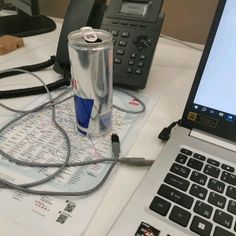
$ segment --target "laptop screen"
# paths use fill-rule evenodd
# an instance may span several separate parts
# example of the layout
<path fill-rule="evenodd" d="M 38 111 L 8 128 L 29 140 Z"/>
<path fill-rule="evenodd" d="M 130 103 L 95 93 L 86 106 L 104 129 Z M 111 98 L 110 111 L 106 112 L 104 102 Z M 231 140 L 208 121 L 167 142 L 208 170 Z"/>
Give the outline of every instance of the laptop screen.
<path fill-rule="evenodd" d="M 231 0 L 226 3 L 225 9 L 218 28 L 217 33 L 204 70 L 194 101 L 195 104 L 205 109 L 206 111 L 213 112 L 217 111 L 217 115 L 224 116 L 225 118 L 230 120 L 235 117 L 236 113 L 236 95 L 235 91 L 236 87 L 236 78 L 235 80 L 236 72 L 236 21 L 235 17 L 236 11 L 236 1 Z"/>
<path fill-rule="evenodd" d="M 236 141 L 236 128 L 236 47 L 236 1 L 232 0 L 222 1 L 220 0 L 208 39 L 198 69 L 185 111 L 183 117 L 183 124 L 190 128 L 196 128 L 226 138 Z"/>

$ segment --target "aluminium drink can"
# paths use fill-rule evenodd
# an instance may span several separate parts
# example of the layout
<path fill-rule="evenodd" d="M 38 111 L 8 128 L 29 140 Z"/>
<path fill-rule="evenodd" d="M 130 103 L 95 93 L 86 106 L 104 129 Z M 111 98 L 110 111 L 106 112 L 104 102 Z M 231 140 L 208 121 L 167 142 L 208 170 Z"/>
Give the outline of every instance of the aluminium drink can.
<path fill-rule="evenodd" d="M 71 32 L 68 36 L 68 44 L 71 67 L 72 84 L 73 88 L 74 100 L 77 125 L 78 130 L 82 135 L 95 136 L 105 135 L 110 129 L 112 124 L 112 95 L 113 81 L 112 77 L 113 67 L 113 49 L 112 34 L 104 30 L 97 29 L 93 29 L 90 27 L 84 27 L 78 30 Z"/>

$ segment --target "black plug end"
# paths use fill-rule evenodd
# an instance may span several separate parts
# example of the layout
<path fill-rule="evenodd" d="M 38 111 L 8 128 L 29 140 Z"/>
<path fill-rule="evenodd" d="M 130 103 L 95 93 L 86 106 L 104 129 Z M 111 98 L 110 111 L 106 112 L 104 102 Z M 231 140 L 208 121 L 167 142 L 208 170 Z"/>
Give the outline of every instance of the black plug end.
<path fill-rule="evenodd" d="M 177 120 L 179 121 L 172 122 L 169 126 L 164 128 L 160 133 L 158 136 L 158 138 L 164 141 L 168 141 L 170 137 L 171 132 L 172 130 L 177 124 L 180 125 L 181 119 Z"/>
<path fill-rule="evenodd" d="M 117 134 L 112 134 L 111 137 L 111 141 L 112 143 L 115 142 L 119 143 L 119 138 Z"/>
<path fill-rule="evenodd" d="M 165 141 L 169 140 L 171 131 L 171 129 L 167 127 L 165 127 L 160 133 L 158 136 L 158 138 L 164 141 Z"/>
<path fill-rule="evenodd" d="M 111 138 L 112 151 L 116 158 L 117 157 L 118 159 L 120 152 L 120 143 L 119 138 L 117 134 L 113 134 L 112 133 Z"/>

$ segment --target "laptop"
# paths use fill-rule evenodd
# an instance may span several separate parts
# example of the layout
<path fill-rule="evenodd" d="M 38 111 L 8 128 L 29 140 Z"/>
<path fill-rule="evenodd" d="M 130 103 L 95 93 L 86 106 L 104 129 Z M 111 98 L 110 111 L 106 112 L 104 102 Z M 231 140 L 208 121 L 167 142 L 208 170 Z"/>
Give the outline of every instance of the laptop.
<path fill-rule="evenodd" d="M 190 236 L 198 235 L 205 236 L 236 236 L 236 0 L 220 0 L 216 12 L 203 54 L 201 58 L 180 125 L 173 129 L 170 139 L 160 153 L 156 160 L 108 233 L 109 236 Z"/>

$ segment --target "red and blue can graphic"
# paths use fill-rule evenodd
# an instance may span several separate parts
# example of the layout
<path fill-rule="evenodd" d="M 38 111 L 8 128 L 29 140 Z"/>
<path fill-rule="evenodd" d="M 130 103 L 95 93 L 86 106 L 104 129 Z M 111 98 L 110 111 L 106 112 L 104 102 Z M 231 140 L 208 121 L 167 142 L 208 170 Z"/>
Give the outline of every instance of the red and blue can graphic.
<path fill-rule="evenodd" d="M 72 85 L 73 87 L 75 110 L 78 130 L 82 135 L 97 136 L 104 135 L 110 130 L 112 122 L 112 90 L 113 86 L 112 75 L 112 67 L 113 49 L 112 36 L 110 33 L 103 30 L 92 29 L 91 27 L 85 27 L 77 31 L 70 33 L 68 37 L 69 41 L 69 52 L 71 64 Z"/>

